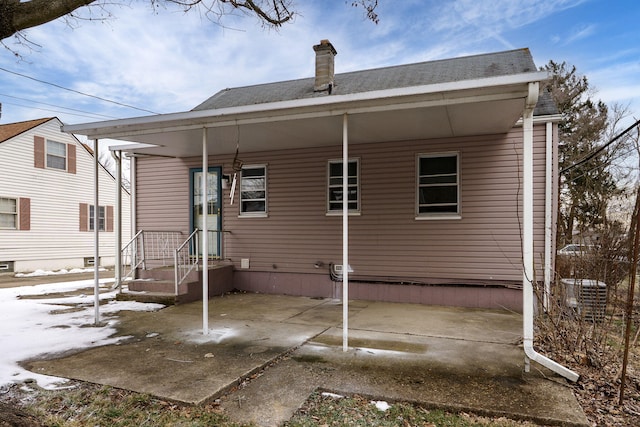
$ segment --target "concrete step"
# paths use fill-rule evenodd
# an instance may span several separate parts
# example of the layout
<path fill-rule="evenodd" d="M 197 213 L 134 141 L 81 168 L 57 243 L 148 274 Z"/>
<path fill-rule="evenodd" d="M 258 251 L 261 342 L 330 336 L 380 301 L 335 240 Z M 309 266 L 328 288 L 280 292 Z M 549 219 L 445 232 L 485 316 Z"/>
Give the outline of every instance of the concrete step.
<path fill-rule="evenodd" d="M 126 287 L 129 292 L 123 292 L 123 299 L 140 301 L 157 298 L 166 299 L 170 296 L 173 301 L 172 304 L 179 304 L 196 301 L 202 299 L 202 271 L 192 271 L 187 277 L 184 282 L 179 285 L 176 296 L 174 272 L 172 268 L 160 268 L 148 270 L 139 270 L 138 279 L 126 282 Z M 208 272 L 209 282 L 209 296 L 220 295 L 233 289 L 233 266 L 221 264 L 210 267 Z"/>
<path fill-rule="evenodd" d="M 175 294 L 175 284 L 173 280 L 145 279 L 138 279 L 127 282 L 128 288 L 129 291 L 140 292 L 155 292 L 164 293 Z"/>
<path fill-rule="evenodd" d="M 133 301 L 147 303 L 157 303 L 167 305 L 175 305 L 177 302 L 176 295 L 172 293 L 154 292 L 132 292 L 124 291 L 116 295 L 116 300 L 121 301 Z"/>

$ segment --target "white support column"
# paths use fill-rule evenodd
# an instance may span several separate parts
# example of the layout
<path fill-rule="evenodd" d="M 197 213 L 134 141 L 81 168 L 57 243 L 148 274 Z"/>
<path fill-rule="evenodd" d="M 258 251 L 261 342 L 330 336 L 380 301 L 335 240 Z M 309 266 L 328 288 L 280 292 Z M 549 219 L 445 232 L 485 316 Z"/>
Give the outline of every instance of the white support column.
<path fill-rule="evenodd" d="M 579 378 L 578 374 L 537 352 L 533 349 L 534 327 L 534 306 L 535 300 L 533 290 L 533 284 L 535 280 L 534 251 L 534 239 L 533 232 L 534 228 L 533 213 L 533 111 L 538 100 L 539 88 L 539 82 L 531 82 L 529 86 L 529 91 L 523 115 L 523 200 L 522 243 L 523 275 L 523 345 L 525 353 L 525 373 L 530 371 L 530 360 L 535 361 L 570 380 L 575 382 Z"/>
<path fill-rule="evenodd" d="M 208 267 L 208 227 L 207 223 L 208 209 L 208 160 L 207 137 L 207 127 L 203 128 L 202 141 L 202 210 L 203 214 L 202 231 L 202 282 L 203 326 L 203 335 L 208 335 L 209 331 L 208 322 L 208 292 L 209 288 Z"/>
<path fill-rule="evenodd" d="M 349 234 L 348 221 L 348 166 L 348 116 L 345 112 L 343 116 L 343 168 L 342 172 L 343 208 L 342 214 L 343 218 L 342 248 L 343 254 L 342 261 L 343 287 L 342 291 L 343 305 L 343 352 L 348 351 L 348 337 L 349 291 L 349 272 L 348 241 Z"/>
<path fill-rule="evenodd" d="M 99 205 L 99 143 L 98 139 L 94 139 L 94 201 L 94 213 L 93 217 L 94 233 L 94 301 L 95 323 L 97 327 L 100 323 L 99 300 L 99 269 L 100 265 L 99 258 Z"/>
<path fill-rule="evenodd" d="M 132 237 L 136 235 L 137 231 L 137 212 L 136 207 L 137 203 L 136 172 L 136 166 L 137 164 L 136 157 L 132 155 L 129 158 L 130 174 L 129 178 L 130 186 L 130 192 L 131 196 L 130 201 L 130 221 L 131 225 L 130 230 L 130 236 Z"/>
<path fill-rule="evenodd" d="M 121 293 L 122 290 L 122 260 L 121 256 L 122 242 L 122 152 L 118 151 L 113 153 L 116 163 L 116 186 L 117 184 L 116 193 L 115 226 L 115 284 L 119 289 Z"/>
<path fill-rule="evenodd" d="M 553 125 L 550 121 L 546 123 L 545 166 L 545 221 L 544 274 L 544 297 L 543 304 L 545 311 L 549 310 L 552 277 L 553 241 L 553 201 L 554 195 L 552 189 L 552 185 L 554 180 L 553 173 Z"/>

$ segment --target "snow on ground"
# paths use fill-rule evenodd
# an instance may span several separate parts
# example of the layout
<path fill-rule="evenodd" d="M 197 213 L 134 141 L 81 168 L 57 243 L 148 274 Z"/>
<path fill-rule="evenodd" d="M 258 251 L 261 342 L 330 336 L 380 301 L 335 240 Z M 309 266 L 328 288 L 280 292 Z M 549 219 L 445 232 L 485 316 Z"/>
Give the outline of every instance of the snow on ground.
<path fill-rule="evenodd" d="M 16 273 L 15 277 L 23 278 L 28 277 L 37 277 L 53 275 L 72 274 L 93 272 L 96 270 L 93 268 L 87 268 L 83 269 L 79 268 L 73 268 L 75 269 L 68 270 L 64 269 L 56 271 L 42 270 L 37 270 L 30 273 Z M 107 271 L 103 268 L 99 268 L 100 271 Z"/>
<path fill-rule="evenodd" d="M 33 379 L 43 388 L 55 388 L 63 385 L 66 380 L 30 372 L 20 367 L 18 362 L 44 355 L 116 343 L 127 337 L 113 337 L 118 320 L 115 315 L 121 310 L 152 311 L 165 307 L 160 304 L 141 303 L 129 301 L 115 301 L 116 291 L 104 286 L 107 281 L 112 283 L 113 279 L 101 279 L 100 308 L 101 326 L 95 326 L 95 314 L 93 289 L 94 279 L 68 282 L 0 289 L 0 347 L 2 354 L 0 361 L 0 388 L 10 383 Z M 87 287 L 87 295 L 76 292 Z M 55 293 L 63 295 L 48 296 Z M 73 295 L 64 295 L 74 291 Z M 41 296 L 37 298 L 27 297 Z"/>
<path fill-rule="evenodd" d="M 378 410 L 382 412 L 386 412 L 391 406 L 385 401 L 371 401 L 371 404 L 374 404 Z"/>

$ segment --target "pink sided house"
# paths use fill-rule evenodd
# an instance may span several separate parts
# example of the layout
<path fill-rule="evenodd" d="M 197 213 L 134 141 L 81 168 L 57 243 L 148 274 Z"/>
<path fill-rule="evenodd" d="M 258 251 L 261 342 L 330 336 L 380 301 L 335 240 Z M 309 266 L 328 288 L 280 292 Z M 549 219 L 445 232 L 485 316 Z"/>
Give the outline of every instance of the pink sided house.
<path fill-rule="evenodd" d="M 83 134 L 93 139 L 116 138 L 133 142 L 118 148 L 132 156 L 134 231 L 145 234 L 145 262 L 138 265 L 137 277 L 147 277 L 152 267 L 174 265 L 174 250 L 207 220 L 209 255 L 213 265 L 232 265 L 223 283 L 216 281 L 216 293 L 236 289 L 256 292 L 340 298 L 343 257 L 343 218 L 348 223 L 349 298 L 475 307 L 505 307 L 522 311 L 524 221 L 531 221 L 530 235 L 538 282 L 552 263 L 556 191 L 557 110 L 546 94 L 540 94 L 540 82 L 547 78 L 546 72 L 538 72 L 528 49 L 523 49 L 338 74 L 334 74 L 335 48 L 326 40 L 315 46 L 316 77 L 225 89 L 188 112 L 69 126 L 64 131 Z M 203 209 L 202 169 L 208 169 L 207 204 Z M 530 194 L 524 200 L 527 168 L 532 175 Z M 343 194 L 348 196 L 348 214 L 343 217 Z M 343 182 L 343 159 L 347 158 L 346 188 Z M 202 250 L 191 248 L 187 252 L 191 257 Z M 176 294 L 184 294 L 181 281 Z"/>
<path fill-rule="evenodd" d="M 128 281 L 128 289 L 171 293 L 180 302 L 235 289 L 265 293 L 341 298 L 346 307 L 349 298 L 472 307 L 507 308 L 523 312 L 525 355 L 575 380 L 578 376 L 533 351 L 533 282 L 550 286 L 557 191 L 557 110 L 540 86 L 549 76 L 537 69 L 528 49 L 524 49 L 344 73 L 334 74 L 335 47 L 325 39 L 315 46 L 315 77 L 222 90 L 188 112 L 64 126 L 63 130 L 97 140 L 108 137 L 132 142 L 117 148 L 132 157 L 133 225 L 138 234 L 123 249 L 123 277 L 155 278 L 159 280 Z M 203 330 L 207 331 L 207 304 L 203 308 Z"/>

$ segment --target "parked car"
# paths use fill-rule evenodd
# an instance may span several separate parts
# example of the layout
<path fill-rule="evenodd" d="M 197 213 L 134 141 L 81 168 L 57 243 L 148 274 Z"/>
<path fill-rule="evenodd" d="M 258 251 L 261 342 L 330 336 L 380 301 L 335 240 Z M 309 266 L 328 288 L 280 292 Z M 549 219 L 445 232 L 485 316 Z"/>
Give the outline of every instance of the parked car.
<path fill-rule="evenodd" d="M 569 244 L 564 247 L 558 250 L 557 253 L 558 255 L 573 256 L 578 256 L 583 255 L 594 250 L 594 245 Z"/>

